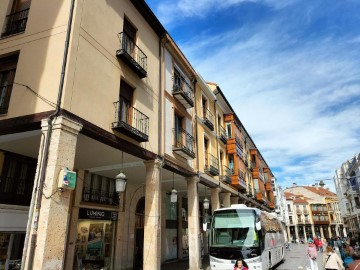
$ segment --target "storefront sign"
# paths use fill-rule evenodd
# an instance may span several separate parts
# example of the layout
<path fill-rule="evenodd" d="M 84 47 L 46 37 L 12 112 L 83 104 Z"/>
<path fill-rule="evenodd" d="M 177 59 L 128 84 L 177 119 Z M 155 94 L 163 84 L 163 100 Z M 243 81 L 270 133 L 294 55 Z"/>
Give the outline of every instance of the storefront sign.
<path fill-rule="evenodd" d="M 117 219 L 118 213 L 116 212 L 101 210 L 96 209 L 92 209 L 80 208 L 79 211 L 79 219 L 83 219 L 102 220 L 111 220 L 116 221 Z"/>

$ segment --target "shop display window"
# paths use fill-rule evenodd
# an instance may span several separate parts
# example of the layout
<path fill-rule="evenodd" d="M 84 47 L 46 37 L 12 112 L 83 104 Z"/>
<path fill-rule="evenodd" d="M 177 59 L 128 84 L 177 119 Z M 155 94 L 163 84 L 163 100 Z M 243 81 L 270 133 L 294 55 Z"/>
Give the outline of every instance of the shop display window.
<path fill-rule="evenodd" d="M 112 269 L 112 256 L 113 238 L 113 234 L 114 226 L 112 221 L 102 220 L 97 221 L 95 220 L 83 220 L 78 222 L 78 235 L 76 245 L 76 253 L 74 264 L 74 269 L 84 270 L 82 269 L 91 270 L 100 270 Z"/>
<path fill-rule="evenodd" d="M 21 268 L 21 261 L 25 235 L 23 232 L 0 232 L 0 270 L 16 270 Z M 5 268 L 7 264 L 9 267 Z"/>

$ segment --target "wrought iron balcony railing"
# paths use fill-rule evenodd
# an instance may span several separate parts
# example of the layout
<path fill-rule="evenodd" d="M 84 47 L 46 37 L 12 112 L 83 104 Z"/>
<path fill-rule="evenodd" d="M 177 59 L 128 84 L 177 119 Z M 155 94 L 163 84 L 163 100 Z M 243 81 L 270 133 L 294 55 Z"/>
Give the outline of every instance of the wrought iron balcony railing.
<path fill-rule="evenodd" d="M 173 95 L 185 108 L 190 108 L 194 107 L 194 94 L 193 86 L 188 83 L 182 76 L 180 76 L 176 73 L 174 73 Z"/>
<path fill-rule="evenodd" d="M 122 133 L 127 136 L 131 137 L 139 142 L 143 142 L 148 141 L 149 125 L 149 118 L 144 114 L 135 108 L 119 101 L 114 103 L 116 109 L 115 116 L 115 122 L 112 123 L 112 127 L 113 129 Z"/>
<path fill-rule="evenodd" d="M 191 159 L 195 158 L 195 144 L 193 136 L 184 130 L 180 128 L 178 129 L 173 129 L 174 138 L 173 151 L 186 159 Z"/>
<path fill-rule="evenodd" d="M 253 197 L 254 194 L 253 191 L 252 187 L 249 183 L 248 186 L 247 190 L 248 194 L 248 197 Z"/>
<path fill-rule="evenodd" d="M 232 170 L 228 167 L 224 165 L 223 168 L 222 177 L 222 181 L 227 183 L 230 184 L 231 184 L 231 180 Z"/>
<path fill-rule="evenodd" d="M 208 156 L 210 157 L 206 158 L 205 170 L 208 174 L 209 173 L 214 176 L 218 176 L 219 174 L 219 163 L 217 158 L 211 154 L 208 154 Z"/>
<path fill-rule="evenodd" d="M 6 16 L 5 23 L 5 30 L 0 37 L 4 37 L 24 32 L 25 31 L 28 18 L 29 9 L 24 9 L 24 10 L 13 13 Z"/>
<path fill-rule="evenodd" d="M 121 32 L 120 34 L 119 32 L 120 49 L 116 51 L 117 56 L 123 60 L 140 78 L 143 78 L 147 76 L 147 57 L 143 51 L 138 47 L 130 37 L 123 32 Z"/>
<path fill-rule="evenodd" d="M 243 148 L 243 144 L 242 146 L 241 140 L 236 134 L 235 137 L 235 141 L 237 145 L 237 146 L 241 148 L 242 151 Z"/>
<path fill-rule="evenodd" d="M 119 203 L 119 199 L 118 195 L 115 191 L 115 190 L 111 192 L 107 192 L 103 190 L 95 189 L 84 187 L 83 192 L 82 200 L 85 202 L 89 202 L 103 204 L 114 205 L 118 205 Z"/>
<path fill-rule="evenodd" d="M 239 169 L 238 170 L 238 176 L 241 180 L 245 181 L 245 173 L 243 172 Z"/>
<path fill-rule="evenodd" d="M 219 124 L 218 137 L 225 145 L 227 142 L 227 137 L 225 128 L 220 125 Z"/>
<path fill-rule="evenodd" d="M 215 130 L 214 129 L 214 118 L 212 114 L 208 109 L 203 107 L 203 123 L 207 126 L 208 126 L 211 131 Z"/>

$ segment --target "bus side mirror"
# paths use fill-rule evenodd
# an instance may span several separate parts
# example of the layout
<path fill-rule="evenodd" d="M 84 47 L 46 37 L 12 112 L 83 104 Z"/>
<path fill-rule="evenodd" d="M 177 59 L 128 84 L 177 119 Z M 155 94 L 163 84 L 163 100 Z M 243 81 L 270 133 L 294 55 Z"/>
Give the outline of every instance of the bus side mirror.
<path fill-rule="evenodd" d="M 260 231 L 261 229 L 261 222 L 259 221 L 260 222 L 256 222 L 255 225 L 257 231 Z"/>

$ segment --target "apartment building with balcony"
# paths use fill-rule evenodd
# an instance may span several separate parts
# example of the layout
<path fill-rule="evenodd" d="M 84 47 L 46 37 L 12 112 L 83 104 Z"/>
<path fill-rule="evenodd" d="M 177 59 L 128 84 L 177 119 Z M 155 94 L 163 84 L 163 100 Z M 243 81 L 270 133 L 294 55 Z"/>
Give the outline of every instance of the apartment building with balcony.
<path fill-rule="evenodd" d="M 315 235 L 314 227 L 313 222 L 311 218 L 309 204 L 309 199 L 301 195 L 297 195 L 289 191 L 285 191 L 286 200 L 287 206 L 287 210 L 289 214 L 289 228 L 288 232 L 290 241 L 295 242 L 300 242 L 298 241 L 306 242 L 309 237 L 314 237 Z"/>
<path fill-rule="evenodd" d="M 359 219 L 360 209 L 360 193 L 359 189 L 360 173 L 360 154 L 356 154 L 354 157 L 348 160 L 341 165 L 335 172 L 334 177 L 333 176 L 337 196 L 339 200 L 339 207 L 341 211 L 341 216 L 343 220 L 345 229 L 348 232 L 349 236 L 359 236 L 360 223 Z"/>
<path fill-rule="evenodd" d="M 144 1 L 127 0 L 85 1 L 5 0 L 0 3 L 0 24 L 2 31 L 0 42 L 0 171 L 0 235 L 4 242 L 0 259 L 2 265 L 9 265 L 10 261 L 21 260 L 26 269 L 79 269 L 83 266 L 95 268 L 122 269 L 160 269 L 162 262 L 188 257 L 190 269 L 201 269 L 201 256 L 206 250 L 206 239 L 199 230 L 205 217 L 204 199 L 210 195 L 212 210 L 241 201 L 268 211 L 269 205 L 259 203 L 249 196 L 254 187 L 248 165 L 250 154 L 238 162 L 238 170 L 231 171 L 228 158 L 225 115 L 235 113 L 218 87 L 212 88 L 197 74 L 178 47 Z M 234 175 L 241 181 L 241 190 L 231 182 Z M 257 148 L 247 133 L 248 149 Z M 122 190 L 116 184 L 116 180 L 128 180 Z M 240 136 L 234 143 L 239 148 L 245 138 Z"/>
<path fill-rule="evenodd" d="M 297 186 L 295 183 L 291 188 L 287 188 L 286 191 L 294 194 L 297 196 L 303 196 L 307 201 L 309 205 L 310 209 L 308 209 L 307 217 L 311 223 L 311 219 L 313 223 L 311 230 L 313 235 L 322 237 L 329 238 L 336 236 L 344 237 L 343 225 L 342 220 L 334 219 L 338 217 L 338 211 L 337 214 L 329 212 L 328 203 L 334 207 L 330 209 L 338 209 L 338 198 L 334 193 L 320 185 L 308 186 Z M 332 217 L 333 222 L 330 221 Z"/>

